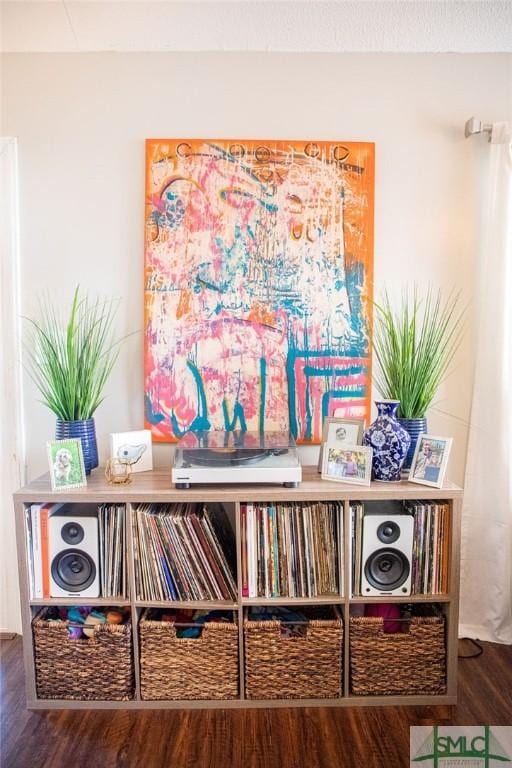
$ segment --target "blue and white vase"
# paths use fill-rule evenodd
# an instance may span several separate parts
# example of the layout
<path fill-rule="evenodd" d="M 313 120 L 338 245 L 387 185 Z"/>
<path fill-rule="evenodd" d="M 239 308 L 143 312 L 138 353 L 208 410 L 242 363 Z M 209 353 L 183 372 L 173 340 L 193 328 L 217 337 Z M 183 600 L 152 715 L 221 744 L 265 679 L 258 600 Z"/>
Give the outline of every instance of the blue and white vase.
<path fill-rule="evenodd" d="M 421 433 L 427 433 L 428 431 L 426 418 L 398 418 L 399 423 L 407 430 L 411 438 L 410 446 L 402 468 L 402 473 L 408 474 L 411 467 L 418 439 Z"/>
<path fill-rule="evenodd" d="M 401 480 L 401 470 L 409 448 L 411 440 L 409 433 L 399 423 L 396 415 L 400 401 L 392 400 L 375 401 L 378 413 L 376 419 L 365 432 L 363 438 L 363 443 L 373 449 L 372 472 L 372 479 L 382 481 L 393 482 Z"/>

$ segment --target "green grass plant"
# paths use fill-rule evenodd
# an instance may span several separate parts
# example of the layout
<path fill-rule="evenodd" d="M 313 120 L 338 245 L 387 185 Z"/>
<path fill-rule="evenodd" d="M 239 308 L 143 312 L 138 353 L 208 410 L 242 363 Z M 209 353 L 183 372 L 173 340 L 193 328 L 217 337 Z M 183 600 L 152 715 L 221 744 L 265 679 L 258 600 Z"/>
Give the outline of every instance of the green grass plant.
<path fill-rule="evenodd" d="M 462 324 L 464 312 L 459 309 L 459 294 L 451 294 L 444 301 L 441 291 L 428 290 L 424 299 L 419 298 L 417 289 L 403 291 L 400 304 L 395 309 L 387 292 L 385 292 L 381 303 L 375 303 L 373 344 L 378 364 L 375 380 L 377 387 L 383 398 L 399 400 L 400 404 L 398 415 L 403 418 L 424 418 L 446 373 L 461 340 L 463 328 Z"/>
<path fill-rule="evenodd" d="M 81 297 L 79 286 L 74 294 L 68 321 L 64 324 L 59 312 L 48 298 L 40 302 L 40 321 L 27 318 L 30 326 L 28 342 L 26 346 L 30 374 L 42 397 L 43 402 L 60 420 L 69 421 L 89 419 L 103 400 L 104 387 L 118 356 L 120 340 L 115 341 L 113 337 L 113 326 L 118 303 L 115 299 L 91 299 L 87 296 Z"/>

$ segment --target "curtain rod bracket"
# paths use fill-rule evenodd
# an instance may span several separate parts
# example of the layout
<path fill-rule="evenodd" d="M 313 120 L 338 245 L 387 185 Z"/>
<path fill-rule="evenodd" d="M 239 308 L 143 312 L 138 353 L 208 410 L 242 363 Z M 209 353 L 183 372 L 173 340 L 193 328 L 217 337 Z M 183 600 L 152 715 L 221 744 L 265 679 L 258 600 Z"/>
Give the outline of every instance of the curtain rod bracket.
<path fill-rule="evenodd" d="M 484 123 L 472 116 L 465 124 L 465 137 L 468 138 L 473 135 L 481 133 L 488 133 L 489 135 L 488 141 L 491 141 L 492 128 L 492 124 L 488 123 Z"/>

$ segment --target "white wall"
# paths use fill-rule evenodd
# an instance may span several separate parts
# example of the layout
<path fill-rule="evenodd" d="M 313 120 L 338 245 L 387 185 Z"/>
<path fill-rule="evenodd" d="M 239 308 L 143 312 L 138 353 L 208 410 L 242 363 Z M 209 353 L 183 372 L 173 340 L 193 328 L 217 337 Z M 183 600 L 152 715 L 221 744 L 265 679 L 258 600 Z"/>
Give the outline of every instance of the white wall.
<path fill-rule="evenodd" d="M 306 138 L 372 141 L 376 143 L 375 287 L 397 286 L 407 282 L 461 289 L 466 300 L 471 300 L 480 206 L 479 185 L 488 151 L 484 137 L 463 138 L 463 122 L 473 114 L 487 122 L 512 118 L 512 56 L 504 54 L 457 55 L 431 54 L 131 54 L 7 54 L 3 56 L 2 133 L 19 137 L 22 287 L 22 311 L 29 316 L 37 311 L 37 299 L 46 288 L 68 305 L 75 285 L 123 297 L 119 328 L 122 333 L 142 328 L 143 288 L 143 187 L 144 139 L 148 137 L 239 137 Z M 141 426 L 143 415 L 142 333 L 128 340 L 96 417 L 102 460 L 107 456 L 107 433 Z M 449 475 L 462 482 L 472 381 L 471 308 L 468 314 L 468 335 L 430 419 L 431 432 L 455 437 Z M 38 401 L 31 383 L 25 379 L 28 479 L 46 471 L 45 441 L 53 436 L 54 418 Z M 171 448 L 159 445 L 155 452 L 157 464 L 169 467 Z M 306 461 L 314 463 L 317 449 L 306 449 Z"/>

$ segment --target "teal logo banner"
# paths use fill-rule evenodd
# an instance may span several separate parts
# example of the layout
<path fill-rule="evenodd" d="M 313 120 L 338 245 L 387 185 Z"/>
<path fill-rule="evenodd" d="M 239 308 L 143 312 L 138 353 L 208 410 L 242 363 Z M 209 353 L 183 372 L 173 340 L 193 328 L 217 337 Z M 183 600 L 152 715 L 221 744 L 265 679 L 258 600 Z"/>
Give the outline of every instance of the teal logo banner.
<path fill-rule="evenodd" d="M 512 726 L 436 726 L 431 727 L 417 726 L 411 727 L 410 740 L 410 768 L 490 768 L 512 764 Z"/>

